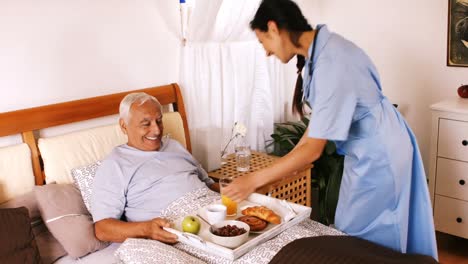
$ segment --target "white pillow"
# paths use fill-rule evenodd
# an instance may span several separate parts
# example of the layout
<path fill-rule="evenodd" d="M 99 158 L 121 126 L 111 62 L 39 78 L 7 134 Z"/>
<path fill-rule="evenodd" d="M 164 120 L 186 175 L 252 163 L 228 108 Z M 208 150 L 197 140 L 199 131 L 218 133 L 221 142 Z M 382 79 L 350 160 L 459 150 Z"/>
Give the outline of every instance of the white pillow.
<path fill-rule="evenodd" d="M 109 154 L 114 147 L 123 144 L 127 142 L 127 138 L 121 130 L 118 124 L 89 129 L 49 138 L 40 138 L 38 144 L 44 164 L 44 170 L 47 183 L 55 181 L 59 184 L 73 183 L 73 179 L 71 175 L 71 169 L 89 164 L 102 159 Z"/>
<path fill-rule="evenodd" d="M 94 128 L 53 137 L 47 138 L 40 138 L 38 144 L 44 164 L 44 170 L 47 183 L 55 181 L 59 184 L 73 183 L 73 178 L 71 174 L 72 169 L 84 166 L 105 158 L 112 150 L 116 146 L 127 143 L 127 138 L 121 130 L 119 124 Z M 164 135 L 169 134 L 171 138 L 176 140 L 186 148 L 185 134 L 182 119 L 178 112 L 163 113 Z"/>
<path fill-rule="evenodd" d="M 0 203 L 7 201 L 15 197 L 26 193 L 32 190 L 35 183 L 30 150 L 26 143 L 0 148 Z"/>
<path fill-rule="evenodd" d="M 164 132 L 165 135 L 169 134 L 171 139 L 177 140 L 180 144 L 186 148 L 187 146 L 184 129 L 182 118 L 179 112 L 168 112 L 163 114 L 163 118 Z"/>
<path fill-rule="evenodd" d="M 71 173 L 75 184 L 80 191 L 82 197 L 85 205 L 89 212 L 91 212 L 91 199 L 94 179 L 97 169 L 100 165 L 102 161 L 97 161 L 91 164 L 72 169 Z"/>

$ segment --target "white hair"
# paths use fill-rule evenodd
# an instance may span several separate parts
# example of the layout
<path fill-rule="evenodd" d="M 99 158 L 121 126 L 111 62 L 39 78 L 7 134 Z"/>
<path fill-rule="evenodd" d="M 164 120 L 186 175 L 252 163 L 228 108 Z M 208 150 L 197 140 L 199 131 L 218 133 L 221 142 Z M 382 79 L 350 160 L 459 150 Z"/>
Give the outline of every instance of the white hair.
<path fill-rule="evenodd" d="M 141 105 L 150 100 L 151 101 L 155 102 L 159 107 L 162 114 L 162 107 L 160 103 L 155 97 L 143 92 L 139 92 L 135 93 L 131 93 L 125 96 L 122 100 L 119 107 L 119 115 L 121 119 L 123 119 L 127 125 L 130 118 L 130 109 L 132 105 L 132 104 L 138 102 L 140 106 Z"/>

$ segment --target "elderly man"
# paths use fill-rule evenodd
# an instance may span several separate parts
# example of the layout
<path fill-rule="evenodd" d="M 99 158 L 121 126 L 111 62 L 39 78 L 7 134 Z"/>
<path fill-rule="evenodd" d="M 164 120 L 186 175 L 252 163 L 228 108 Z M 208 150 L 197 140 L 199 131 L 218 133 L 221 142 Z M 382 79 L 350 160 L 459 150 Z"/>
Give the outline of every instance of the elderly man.
<path fill-rule="evenodd" d="M 116 147 L 102 163 L 98 169 L 95 176 L 91 209 L 97 238 L 103 241 L 121 242 L 128 238 L 149 238 L 168 243 L 174 243 L 178 240 L 175 235 L 161 228 L 170 226 L 170 222 L 158 217 L 163 209 L 175 200 L 192 191 L 207 186 L 214 190 L 219 191 L 219 186 L 210 179 L 197 161 L 191 156 L 189 152 L 176 141 L 169 139 L 162 140 L 163 128 L 161 105 L 154 97 L 144 93 L 133 93 L 126 96 L 122 101 L 119 108 L 120 116 L 119 123 L 122 130 L 128 137 L 128 143 Z"/>

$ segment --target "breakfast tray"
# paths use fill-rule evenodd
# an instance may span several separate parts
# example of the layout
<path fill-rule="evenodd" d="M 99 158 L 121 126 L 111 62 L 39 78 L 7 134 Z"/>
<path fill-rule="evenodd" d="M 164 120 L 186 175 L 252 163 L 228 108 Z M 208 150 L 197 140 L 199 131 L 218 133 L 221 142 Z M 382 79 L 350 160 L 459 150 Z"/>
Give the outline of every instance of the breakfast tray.
<path fill-rule="evenodd" d="M 187 244 L 207 253 L 219 256 L 233 261 L 251 250 L 257 246 L 281 233 L 287 229 L 299 223 L 310 216 L 311 208 L 301 205 L 296 204 L 259 194 L 253 193 L 249 198 L 238 205 L 238 212 L 237 216 L 231 217 L 227 217 L 226 220 L 234 219 L 242 215 L 240 212 L 242 208 L 255 205 L 263 205 L 268 207 L 281 216 L 282 220 L 281 224 L 269 226 L 263 233 L 257 234 L 250 234 L 248 240 L 240 246 L 234 249 L 227 248 L 211 242 L 209 232 L 209 226 L 204 220 L 200 219 L 201 224 L 201 228 L 198 235 L 189 234 L 182 231 L 181 223 L 183 218 L 176 220 L 174 228 L 164 228 L 168 231 L 177 235 L 180 242 Z M 198 212 L 193 212 L 192 216 L 199 215 L 206 219 L 203 208 L 199 208 Z"/>

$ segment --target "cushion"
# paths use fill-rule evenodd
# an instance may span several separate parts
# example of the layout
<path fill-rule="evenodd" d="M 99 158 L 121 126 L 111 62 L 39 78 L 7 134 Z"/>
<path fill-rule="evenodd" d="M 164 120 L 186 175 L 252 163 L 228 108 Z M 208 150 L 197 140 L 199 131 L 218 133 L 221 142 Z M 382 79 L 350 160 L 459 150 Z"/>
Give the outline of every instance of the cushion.
<path fill-rule="evenodd" d="M 72 169 L 72 176 L 74 180 L 75 185 L 80 191 L 83 200 L 86 207 L 89 212 L 91 212 L 91 198 L 93 186 L 93 183 L 97 168 L 98 168 L 102 161 L 98 161 L 91 164 L 84 166 Z"/>
<path fill-rule="evenodd" d="M 0 208 L 10 208 L 25 207 L 29 210 L 29 215 L 32 228 L 38 248 L 41 259 L 43 264 L 48 264 L 53 262 L 67 254 L 61 245 L 53 236 L 42 221 L 38 206 L 38 204 L 33 191 L 27 193 L 14 198 L 4 203 L 0 204 Z"/>
<path fill-rule="evenodd" d="M 18 208 L 0 209 L 0 263 L 40 263 L 40 256 L 31 226 L 28 211 L 28 209 L 24 207 Z"/>
<path fill-rule="evenodd" d="M 74 182 L 80 191 L 84 202 L 87 209 L 91 212 L 91 199 L 93 183 L 94 177 L 97 169 L 101 163 L 101 161 L 97 161 L 90 164 L 83 166 L 78 167 L 71 170 L 71 174 Z M 185 134 L 184 132 L 182 118 L 178 112 L 168 112 L 163 115 L 164 130 L 164 134 L 170 136 L 171 138 L 176 140 L 180 143 L 185 147 L 186 145 Z"/>
<path fill-rule="evenodd" d="M 42 262 L 44 264 L 54 263 L 58 259 L 67 255 L 67 253 L 62 246 L 58 241 L 50 232 L 42 221 L 41 221 L 33 226 L 33 231 L 38 247 Z"/>
<path fill-rule="evenodd" d="M 38 145 L 44 164 L 44 170 L 47 184 L 55 180 L 58 184 L 73 183 L 73 178 L 71 174 L 71 169 L 87 165 L 102 159 L 109 154 L 114 147 L 123 144 L 127 143 L 127 138 L 121 130 L 119 124 L 114 124 L 75 132 L 48 138 L 39 138 Z M 169 112 L 163 114 L 164 132 L 165 135 L 169 134 L 171 138 L 177 140 L 186 148 L 185 135 L 182 118 L 178 112 Z"/>
<path fill-rule="evenodd" d="M 41 214 L 43 220 L 49 230 L 60 243 L 68 254 L 73 258 L 77 258 L 88 254 L 100 249 L 104 248 L 109 244 L 100 241 L 95 237 L 92 219 L 84 204 L 79 191 L 73 184 L 49 184 L 44 186 L 36 186 L 34 190 Z"/>
<path fill-rule="evenodd" d="M 54 263 L 58 259 L 62 257 L 68 255 L 62 246 L 48 230 L 44 230 L 46 231 L 36 235 L 35 236 L 42 262 L 44 264 Z"/>
<path fill-rule="evenodd" d="M 187 145 L 185 137 L 185 132 L 183 124 L 182 118 L 179 112 L 168 112 L 163 114 L 163 118 L 164 132 L 165 135 L 170 135 L 170 138 L 177 140 L 180 144 L 186 148 L 187 148 Z"/>
<path fill-rule="evenodd" d="M 270 264 L 291 263 L 301 264 L 312 263 L 325 264 L 333 263 L 342 264 L 372 264 L 376 263 L 389 264 L 410 264 L 419 263 L 434 264 L 438 263 L 432 257 L 412 254 L 404 254 L 382 246 L 360 238 L 349 236 L 318 236 L 299 239 L 292 242 L 281 249 L 270 262 Z"/>
<path fill-rule="evenodd" d="M 40 214 L 37 202 L 35 198 L 34 192 L 31 190 L 31 191 L 27 193 L 14 198 L 6 202 L 0 204 L 0 208 L 10 208 L 25 207 L 28 209 L 30 218 L 31 218 L 31 222 L 40 221 Z"/>
<path fill-rule="evenodd" d="M 71 170 L 76 167 L 83 166 L 104 158 L 116 146 L 127 142 L 126 136 L 122 132 L 118 125 L 109 125 L 66 134 L 49 138 L 39 138 L 38 145 L 44 164 L 44 170 L 47 184 L 55 180 L 59 184 L 72 183 L 73 179 L 71 175 Z"/>
<path fill-rule="evenodd" d="M 17 145 L 0 148 L 0 204 L 15 197 L 31 191 L 35 183 L 34 180 L 30 150 L 27 144 L 22 143 Z"/>

